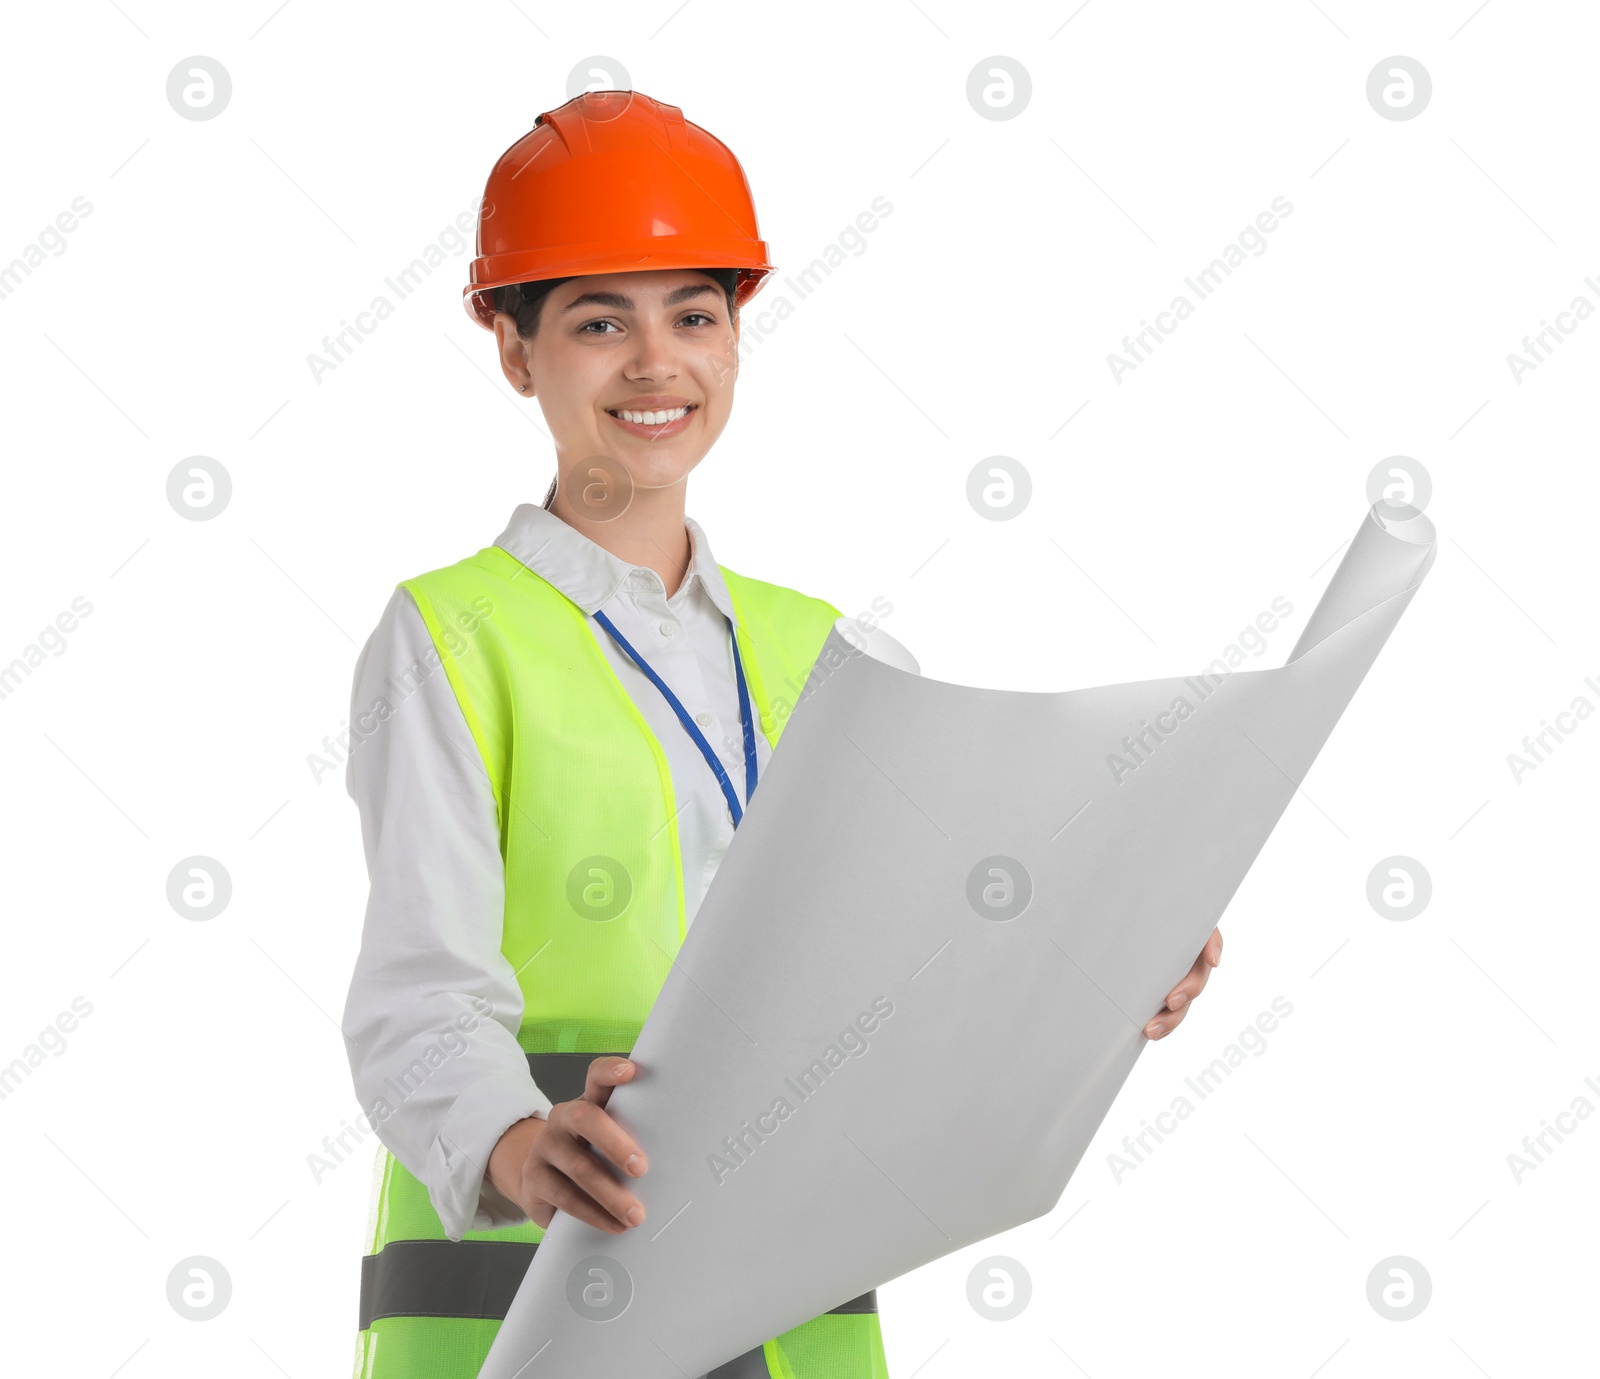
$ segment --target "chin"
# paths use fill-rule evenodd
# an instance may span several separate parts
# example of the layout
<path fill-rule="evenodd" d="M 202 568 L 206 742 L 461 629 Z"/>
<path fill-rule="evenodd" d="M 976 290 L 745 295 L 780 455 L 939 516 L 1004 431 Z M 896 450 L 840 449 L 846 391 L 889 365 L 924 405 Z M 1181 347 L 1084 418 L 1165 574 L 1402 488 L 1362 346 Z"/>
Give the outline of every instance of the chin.
<path fill-rule="evenodd" d="M 631 455 L 620 457 L 636 488 L 663 488 L 686 479 L 704 456 L 700 454 L 678 456 L 661 454 L 644 457 Z"/>

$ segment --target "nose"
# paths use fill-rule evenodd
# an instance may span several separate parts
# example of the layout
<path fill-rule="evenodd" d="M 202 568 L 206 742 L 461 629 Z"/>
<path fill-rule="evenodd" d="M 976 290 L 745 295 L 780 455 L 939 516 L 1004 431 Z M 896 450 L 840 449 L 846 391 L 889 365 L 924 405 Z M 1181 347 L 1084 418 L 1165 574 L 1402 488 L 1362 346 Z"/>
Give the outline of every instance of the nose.
<path fill-rule="evenodd" d="M 631 380 L 660 382 L 678 377 L 678 367 L 671 323 L 645 321 L 635 327 L 629 360 L 625 372 Z"/>

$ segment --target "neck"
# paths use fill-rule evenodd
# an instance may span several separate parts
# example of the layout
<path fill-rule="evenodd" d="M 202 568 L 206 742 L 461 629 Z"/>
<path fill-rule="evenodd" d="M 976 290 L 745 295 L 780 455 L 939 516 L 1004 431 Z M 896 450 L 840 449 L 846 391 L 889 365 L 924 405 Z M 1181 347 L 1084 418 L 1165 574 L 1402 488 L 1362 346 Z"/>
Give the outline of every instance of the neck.
<path fill-rule="evenodd" d="M 636 488 L 627 509 L 615 519 L 597 521 L 572 505 L 566 484 L 559 486 L 549 511 L 593 541 L 625 562 L 653 569 L 661 579 L 669 597 L 675 593 L 686 576 L 691 555 L 691 545 L 685 522 L 686 479 L 660 488 Z"/>

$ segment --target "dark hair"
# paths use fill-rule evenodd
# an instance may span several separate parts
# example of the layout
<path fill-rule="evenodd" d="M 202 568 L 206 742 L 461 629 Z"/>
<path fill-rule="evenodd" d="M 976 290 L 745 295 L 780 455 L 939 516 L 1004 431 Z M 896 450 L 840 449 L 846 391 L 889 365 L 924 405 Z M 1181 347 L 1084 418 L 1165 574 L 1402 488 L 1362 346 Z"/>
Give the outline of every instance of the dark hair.
<path fill-rule="evenodd" d="M 523 339 L 532 339 L 537 333 L 544 301 L 553 289 L 578 275 L 527 282 L 500 287 L 497 294 L 496 309 L 510 314 L 515 318 L 518 335 Z M 732 268 L 697 268 L 689 270 L 706 274 L 721 286 L 726 298 L 730 320 L 737 316 L 735 292 L 740 270 Z"/>

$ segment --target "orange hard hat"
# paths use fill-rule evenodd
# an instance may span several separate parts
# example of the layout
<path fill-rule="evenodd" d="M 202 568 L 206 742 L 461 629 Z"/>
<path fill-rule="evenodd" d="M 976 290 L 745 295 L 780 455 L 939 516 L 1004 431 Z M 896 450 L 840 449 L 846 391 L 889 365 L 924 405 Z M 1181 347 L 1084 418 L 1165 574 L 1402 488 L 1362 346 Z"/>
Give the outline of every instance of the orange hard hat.
<path fill-rule="evenodd" d="M 589 91 L 538 117 L 534 127 L 500 157 L 489 176 L 479 214 L 477 248 L 464 294 L 466 309 L 483 327 L 491 329 L 499 287 L 550 278 L 675 268 L 737 268 L 735 303 L 742 306 L 774 271 L 761 238 L 749 187 L 740 163 L 724 143 L 683 117 L 681 110 L 630 90 Z"/>

